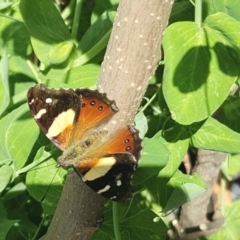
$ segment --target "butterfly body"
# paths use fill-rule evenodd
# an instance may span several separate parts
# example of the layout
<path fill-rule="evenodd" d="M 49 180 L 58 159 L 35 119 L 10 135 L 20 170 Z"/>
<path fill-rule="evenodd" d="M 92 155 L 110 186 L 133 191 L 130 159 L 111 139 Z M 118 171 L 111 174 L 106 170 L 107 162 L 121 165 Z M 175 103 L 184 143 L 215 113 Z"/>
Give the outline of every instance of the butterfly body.
<path fill-rule="evenodd" d="M 28 94 L 28 100 L 29 106 L 35 120 L 44 133 L 63 153 L 58 159 L 58 165 L 66 168 L 72 166 L 87 185 L 97 193 L 112 200 L 119 201 L 128 199 L 131 195 L 131 179 L 140 157 L 141 145 L 141 140 L 137 130 L 132 126 L 127 126 L 111 136 L 103 126 L 118 110 L 115 102 L 108 99 L 105 94 L 100 93 L 96 90 L 82 89 L 51 89 L 41 84 L 29 89 Z"/>

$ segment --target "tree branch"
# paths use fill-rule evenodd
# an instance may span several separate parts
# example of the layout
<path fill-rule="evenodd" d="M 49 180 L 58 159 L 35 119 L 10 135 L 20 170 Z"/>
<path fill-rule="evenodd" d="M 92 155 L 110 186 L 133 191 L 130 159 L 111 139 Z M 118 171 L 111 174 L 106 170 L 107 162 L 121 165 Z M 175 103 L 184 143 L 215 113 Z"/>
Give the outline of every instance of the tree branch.
<path fill-rule="evenodd" d="M 213 208 L 209 210 L 209 203 L 212 196 L 213 188 L 218 176 L 222 162 L 224 161 L 227 155 L 226 153 L 223 153 L 206 150 L 199 149 L 198 151 L 197 162 L 192 172 L 197 174 L 203 178 L 207 185 L 207 191 L 191 201 L 183 205 L 182 208 L 180 218 L 180 231 L 181 239 L 188 240 L 193 240 L 201 236 L 206 236 L 215 232 L 221 227 L 224 221 L 222 216 L 219 212 L 215 213 Z M 213 215 L 213 217 L 209 216 Z"/>
<path fill-rule="evenodd" d="M 116 18 L 104 60 L 102 64 L 102 68 L 97 87 L 102 92 L 106 92 L 108 97 L 115 100 L 117 105 L 120 110 L 112 119 L 107 126 L 109 132 L 113 132 L 132 122 L 148 85 L 149 80 L 154 73 L 160 60 L 160 49 L 162 37 L 168 20 L 173 2 L 173 0 L 169 1 L 149 0 L 150 1 L 136 0 L 133 1 L 125 0 L 120 1 Z M 46 237 L 46 240 L 59 239 L 66 239 L 70 240 L 79 239 L 91 239 L 92 234 L 97 228 L 98 222 L 102 217 L 103 205 L 105 200 L 100 196 L 95 193 L 84 184 L 75 173 L 71 173 L 67 178 L 61 198 Z"/>

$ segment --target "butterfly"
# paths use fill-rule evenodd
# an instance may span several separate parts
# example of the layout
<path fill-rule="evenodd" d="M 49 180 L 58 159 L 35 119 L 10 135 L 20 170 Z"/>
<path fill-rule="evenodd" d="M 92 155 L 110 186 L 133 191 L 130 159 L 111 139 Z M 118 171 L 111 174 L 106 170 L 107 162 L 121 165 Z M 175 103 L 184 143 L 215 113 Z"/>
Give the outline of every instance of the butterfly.
<path fill-rule="evenodd" d="M 97 193 L 105 197 L 114 201 L 124 201 L 132 197 L 132 193 L 131 180 L 140 158 L 142 147 L 142 141 L 136 128 L 131 125 L 126 126 L 115 134 L 110 135 L 102 125 L 111 119 L 111 118 L 118 110 L 115 102 L 108 99 L 105 93 L 101 93 L 97 90 L 83 89 L 57 89 L 49 88 L 43 84 L 39 84 L 29 89 L 27 94 L 28 104 L 31 112 L 36 122 L 45 135 L 49 138 L 56 147 L 63 151 L 61 156 L 58 159 L 58 166 L 66 168 L 73 167 L 76 172 L 89 187 Z"/>

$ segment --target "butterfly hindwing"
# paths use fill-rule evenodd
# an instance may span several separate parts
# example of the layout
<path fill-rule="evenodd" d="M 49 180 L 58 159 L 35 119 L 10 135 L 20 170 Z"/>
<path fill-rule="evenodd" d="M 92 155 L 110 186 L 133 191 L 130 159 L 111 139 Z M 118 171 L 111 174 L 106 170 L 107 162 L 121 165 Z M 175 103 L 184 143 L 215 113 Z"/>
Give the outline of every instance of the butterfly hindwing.
<path fill-rule="evenodd" d="M 94 157 L 83 159 L 77 162 L 73 165 L 76 171 L 89 187 L 99 194 L 105 197 L 115 201 L 122 201 L 126 200 L 130 198 L 132 193 L 131 182 L 133 174 L 137 166 L 140 157 L 140 153 L 142 149 L 141 142 L 138 131 L 132 126 L 128 126 L 120 131 L 114 138 L 102 146 L 100 150 L 95 148 L 96 157 Z"/>
<path fill-rule="evenodd" d="M 91 166 L 87 165 L 90 163 L 89 160 L 85 160 L 88 162 L 80 161 L 78 166 L 74 167 L 76 172 L 80 175 L 85 183 L 93 190 L 99 194 L 105 197 L 115 201 L 123 201 L 128 199 L 131 197 L 132 191 L 131 183 L 133 174 L 137 165 L 137 161 L 132 154 L 124 153 L 120 153 L 112 155 L 107 155 L 101 158 L 95 158 Z"/>

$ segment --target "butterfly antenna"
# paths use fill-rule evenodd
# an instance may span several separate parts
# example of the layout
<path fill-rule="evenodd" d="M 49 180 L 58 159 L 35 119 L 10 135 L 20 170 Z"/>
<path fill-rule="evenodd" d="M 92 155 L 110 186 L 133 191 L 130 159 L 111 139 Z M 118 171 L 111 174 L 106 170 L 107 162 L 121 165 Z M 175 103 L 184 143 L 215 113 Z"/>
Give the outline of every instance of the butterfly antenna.
<path fill-rule="evenodd" d="M 58 174 L 59 169 L 59 167 L 54 174 L 50 183 L 48 186 L 47 190 L 46 191 L 41 200 L 41 204 L 42 203 L 46 196 L 49 191 L 49 190 L 52 185 L 53 181 L 56 176 L 57 172 Z"/>

